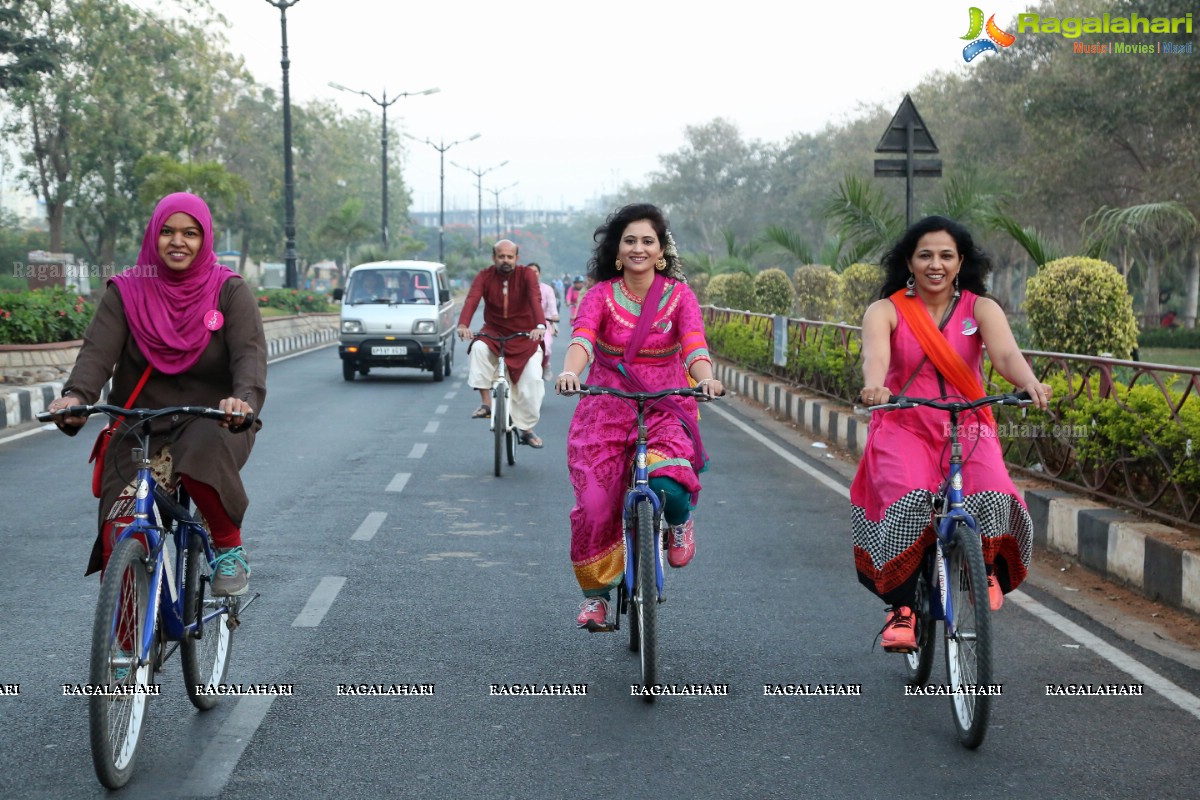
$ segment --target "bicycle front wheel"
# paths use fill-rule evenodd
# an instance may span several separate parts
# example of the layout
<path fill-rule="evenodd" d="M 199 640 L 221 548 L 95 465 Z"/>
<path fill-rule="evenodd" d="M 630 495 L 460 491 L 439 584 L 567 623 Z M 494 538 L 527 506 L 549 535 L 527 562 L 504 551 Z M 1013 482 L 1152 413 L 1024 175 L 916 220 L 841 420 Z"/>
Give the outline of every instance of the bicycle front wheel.
<path fill-rule="evenodd" d="M 496 477 L 502 476 L 502 463 L 504 458 L 505 438 L 508 426 L 508 396 L 501 390 L 496 393 L 492 418 L 494 437 L 494 473 Z"/>
<path fill-rule="evenodd" d="M 232 631 L 227 611 L 204 623 L 199 633 L 186 631 L 180 645 L 181 659 L 186 691 L 191 702 L 198 710 L 209 710 L 217 704 L 218 696 L 203 691 L 222 683 L 227 673 L 232 643 Z M 213 573 L 200 534 L 191 534 L 186 554 L 184 610 L 184 625 L 189 626 L 227 605 L 228 598 L 205 597 L 205 587 Z"/>
<path fill-rule="evenodd" d="M 645 702 L 654 702 L 654 695 L 648 691 L 657 684 L 657 632 L 656 619 L 658 600 L 656 576 L 653 510 L 648 501 L 636 503 L 636 585 L 633 599 L 637 615 L 638 643 L 642 685 L 646 692 L 642 695 Z"/>
<path fill-rule="evenodd" d="M 974 749 L 982 743 L 987 729 L 990 707 L 990 697 L 987 693 L 992 683 L 992 646 L 989 603 L 985 567 L 979 535 L 963 524 L 958 524 L 949 557 L 948 588 L 954 624 L 954 635 L 945 637 L 945 654 L 948 678 L 952 691 L 953 718 L 960 740 L 966 747 Z"/>
<path fill-rule="evenodd" d="M 89 680 L 90 685 L 89 710 L 90 741 L 94 767 L 100 782 L 109 789 L 120 789 L 131 777 L 145 721 L 151 676 L 151 663 L 138 664 L 142 638 L 147 622 L 147 610 L 150 606 L 149 587 L 145 547 L 138 539 L 130 537 L 118 543 L 111 554 L 101 586 L 93 625 Z"/>

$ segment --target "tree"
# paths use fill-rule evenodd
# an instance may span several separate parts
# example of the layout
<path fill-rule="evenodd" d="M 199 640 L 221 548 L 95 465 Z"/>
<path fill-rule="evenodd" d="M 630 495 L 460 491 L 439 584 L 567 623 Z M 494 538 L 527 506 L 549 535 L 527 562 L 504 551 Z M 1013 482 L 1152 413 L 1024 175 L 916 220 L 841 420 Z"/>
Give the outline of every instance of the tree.
<path fill-rule="evenodd" d="M 57 66 L 59 54 L 58 49 L 50 38 L 41 35 L 28 36 L 19 32 L 25 21 L 18 7 L 19 0 L 8 0 L 0 5 L 0 92 L 13 88 L 24 87 L 33 75 L 52 72 Z"/>
<path fill-rule="evenodd" d="M 687 142 L 678 152 L 659 157 L 662 169 L 653 174 L 644 194 L 664 208 L 680 229 L 677 241 L 692 235 L 696 241 L 690 248 L 715 253 L 725 230 L 745 239 L 751 239 L 763 225 L 763 197 L 771 190 L 765 176 L 774 156 L 774 148 L 756 141 L 744 142 L 736 125 L 728 120 L 718 118 L 705 125 L 687 127 L 684 134 Z"/>
<path fill-rule="evenodd" d="M 1175 202 L 1161 202 L 1136 205 L 1125 208 L 1102 207 L 1085 221 L 1098 245 L 1094 249 L 1102 256 L 1115 246 L 1122 251 L 1122 262 L 1126 262 L 1126 253 L 1131 254 L 1142 278 L 1143 310 L 1143 325 L 1154 328 L 1159 321 L 1160 272 L 1164 264 L 1179 268 L 1179 262 L 1171 258 L 1171 253 L 1186 253 L 1200 231 L 1196 217 L 1182 204 Z"/>
<path fill-rule="evenodd" d="M 58 43 L 62 54 L 57 71 L 35 75 L 8 95 L 21 116 L 15 129 L 25 142 L 25 163 L 31 186 L 47 205 L 52 249 L 63 249 L 66 205 L 73 206 L 74 230 L 93 261 L 112 265 L 118 240 L 140 232 L 141 223 L 135 169 L 141 157 L 158 152 L 185 160 L 197 139 L 205 137 L 213 117 L 213 86 L 222 84 L 233 64 L 220 54 L 221 39 L 205 29 L 210 10 L 206 3 L 196 0 L 187 19 L 168 21 L 115 0 L 44 0 L 19 6 L 25 28 Z"/>
<path fill-rule="evenodd" d="M 342 286 L 350 265 L 350 250 L 355 243 L 363 240 L 375 232 L 375 227 L 366 222 L 362 216 L 363 204 L 360 199 L 350 198 L 345 201 L 341 207 L 322 222 L 317 231 L 318 239 L 334 244 L 344 249 L 344 258 L 339 264 L 339 270 Z"/>

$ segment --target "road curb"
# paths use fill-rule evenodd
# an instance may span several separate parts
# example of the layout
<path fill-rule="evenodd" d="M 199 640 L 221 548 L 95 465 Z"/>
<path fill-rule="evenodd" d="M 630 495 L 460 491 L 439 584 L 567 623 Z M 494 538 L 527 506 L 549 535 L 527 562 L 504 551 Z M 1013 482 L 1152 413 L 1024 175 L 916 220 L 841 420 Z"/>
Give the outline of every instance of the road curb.
<path fill-rule="evenodd" d="M 1146 597 L 1175 608 L 1200 614 L 1200 555 L 1180 545 L 1191 537 L 1178 529 L 1142 519 L 1131 513 L 1066 491 L 1026 487 L 1022 491 L 1033 520 L 1035 545 L 1069 556 L 1094 573 L 1134 589 Z M 852 408 L 832 400 L 810 396 L 792 387 L 758 374 L 746 372 L 720 361 L 714 365 L 717 378 L 737 393 L 808 432 L 856 456 L 861 456 L 865 444 L 868 420 Z"/>
<path fill-rule="evenodd" d="M 0 385 L 0 436 L 20 426 L 36 421 L 36 415 L 46 409 L 53 400 L 61 395 L 64 382 L 60 381 L 17 386 Z M 271 358 L 299 353 L 323 347 L 338 340 L 338 329 L 330 328 L 267 340 L 267 357 Z M 109 388 L 107 383 L 101 392 L 100 402 L 106 401 Z"/>

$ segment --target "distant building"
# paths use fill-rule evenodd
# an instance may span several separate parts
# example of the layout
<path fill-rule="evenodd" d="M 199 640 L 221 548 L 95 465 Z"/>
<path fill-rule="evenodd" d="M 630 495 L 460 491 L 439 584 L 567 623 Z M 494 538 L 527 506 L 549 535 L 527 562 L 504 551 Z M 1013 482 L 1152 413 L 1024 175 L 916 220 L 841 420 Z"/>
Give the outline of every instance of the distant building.
<path fill-rule="evenodd" d="M 15 215 L 18 219 L 18 224 L 23 228 L 39 231 L 48 231 L 48 219 L 44 202 L 35 196 L 12 192 L 10 186 L 0 194 L 0 211 L 7 212 Z"/>
<path fill-rule="evenodd" d="M 485 235 L 499 228 L 525 227 L 541 223 L 568 222 L 581 213 L 578 209 L 544 209 L 500 208 L 499 226 L 497 222 L 496 208 L 484 208 L 482 214 L 482 228 Z M 445 221 L 447 226 L 456 225 L 465 225 L 474 229 L 479 221 L 479 209 L 467 209 L 445 210 Z M 411 211 L 409 215 L 415 225 L 436 229 L 439 224 L 440 211 Z"/>

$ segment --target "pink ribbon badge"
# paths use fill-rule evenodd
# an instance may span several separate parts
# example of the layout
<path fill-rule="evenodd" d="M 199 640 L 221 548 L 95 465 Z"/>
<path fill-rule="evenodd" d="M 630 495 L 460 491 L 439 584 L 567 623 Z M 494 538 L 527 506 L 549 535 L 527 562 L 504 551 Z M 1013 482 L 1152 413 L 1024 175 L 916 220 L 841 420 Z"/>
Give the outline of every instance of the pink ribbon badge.
<path fill-rule="evenodd" d="M 204 314 L 204 324 L 207 329 L 211 331 L 216 331 L 223 326 L 223 316 L 221 312 L 215 309 L 209 311 Z"/>

